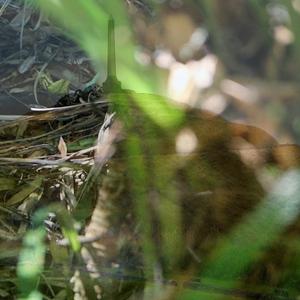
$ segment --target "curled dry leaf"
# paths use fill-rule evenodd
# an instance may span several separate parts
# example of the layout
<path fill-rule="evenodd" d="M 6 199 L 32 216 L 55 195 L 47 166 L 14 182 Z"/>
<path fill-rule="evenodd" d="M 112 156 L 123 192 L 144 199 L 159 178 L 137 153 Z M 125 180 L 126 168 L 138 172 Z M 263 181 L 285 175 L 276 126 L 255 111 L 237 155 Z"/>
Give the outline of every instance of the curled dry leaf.
<path fill-rule="evenodd" d="M 66 157 L 67 155 L 67 146 L 63 138 L 61 136 L 59 141 L 58 148 L 58 149 L 62 157 Z"/>

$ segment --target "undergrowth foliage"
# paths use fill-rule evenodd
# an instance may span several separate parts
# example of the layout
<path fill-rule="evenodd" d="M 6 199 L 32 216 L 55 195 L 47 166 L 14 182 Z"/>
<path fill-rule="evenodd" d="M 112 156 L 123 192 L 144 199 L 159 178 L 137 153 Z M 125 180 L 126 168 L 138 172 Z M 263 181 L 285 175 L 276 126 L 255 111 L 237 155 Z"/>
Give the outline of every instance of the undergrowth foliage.
<path fill-rule="evenodd" d="M 157 95 L 161 77 L 153 68 L 139 65 L 135 59 L 135 48 L 126 6 L 133 7 L 145 17 L 154 16 L 154 11 L 159 5 L 155 2 L 109 0 L 61 1 L 26 0 L 25 5 L 38 9 L 66 30 L 66 34 L 76 41 L 92 60 L 96 71 L 101 73 L 106 56 L 107 25 L 114 21 L 117 34 L 117 74 L 109 74 L 103 88 L 96 85 L 94 98 L 84 91 L 60 99 L 72 101 L 70 107 L 64 107 L 64 102 L 51 110 L 41 110 L 14 121 L 0 124 L 0 180 L 0 193 L 5 202 L 0 208 L 6 230 L 11 233 L 10 249 L 15 246 L 15 252 L 3 251 L 2 256 L 15 266 L 17 281 L 6 278 L 0 286 L 6 298 L 18 293 L 20 299 L 233 299 L 257 298 L 286 299 L 299 296 L 299 242 L 300 174 L 298 168 L 300 153 L 299 147 L 279 145 L 270 135 L 256 127 L 233 123 L 207 112 L 174 104 L 165 97 Z M 217 52 L 221 51 L 214 16 L 218 11 L 218 1 L 195 1 L 202 7 L 208 26 L 215 34 L 212 41 Z M 234 147 L 241 139 L 252 149 L 263 149 L 258 171 L 244 159 L 243 151 Z M 266 24 L 266 15 L 258 1 L 250 1 L 251 12 L 258 17 L 260 24 Z M 287 170 L 278 160 L 277 152 L 286 154 L 294 159 L 293 170 Z M 272 173 L 272 188 L 269 192 L 260 175 L 264 172 Z M 275 181 L 273 173 L 281 175 Z M 230 53 L 223 53 L 224 57 L 230 57 Z"/>

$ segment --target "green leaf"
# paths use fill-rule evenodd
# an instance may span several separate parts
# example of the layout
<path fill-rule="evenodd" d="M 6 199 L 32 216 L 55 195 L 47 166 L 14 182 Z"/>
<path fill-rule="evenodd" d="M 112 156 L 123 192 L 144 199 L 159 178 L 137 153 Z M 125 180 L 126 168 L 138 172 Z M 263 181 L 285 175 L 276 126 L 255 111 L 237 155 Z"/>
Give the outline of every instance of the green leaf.
<path fill-rule="evenodd" d="M 40 187 L 43 181 L 43 177 L 37 177 L 35 180 L 23 186 L 22 186 L 21 190 L 9 199 L 6 203 L 7 206 L 11 206 L 21 202 L 37 189 Z"/>
<path fill-rule="evenodd" d="M 15 188 L 16 184 L 15 180 L 12 178 L 10 178 L 0 177 L 0 191 L 9 190 L 11 190 Z"/>
<path fill-rule="evenodd" d="M 27 233 L 24 239 L 24 243 L 23 248 L 19 256 L 19 260 L 17 268 L 19 290 L 20 290 L 23 299 L 42 299 L 37 289 L 40 275 L 43 270 L 44 266 L 44 260 L 45 256 L 46 248 L 44 244 L 44 239 L 46 234 L 43 226 L 39 226 L 37 229 L 31 230 Z"/>
<path fill-rule="evenodd" d="M 74 252 L 78 252 L 80 250 L 81 246 L 78 237 L 78 235 L 75 229 L 75 223 L 73 217 L 71 216 L 70 215 L 66 209 L 60 206 L 52 206 L 52 211 L 56 213 L 59 223 L 61 226 L 63 234 L 69 241 L 72 249 Z"/>
<path fill-rule="evenodd" d="M 263 200 L 256 210 L 251 213 L 245 218 L 243 222 L 236 226 L 228 236 L 220 241 L 216 247 L 216 251 L 211 255 L 210 262 L 205 266 L 201 276 L 201 281 L 214 280 L 222 283 L 228 289 L 235 288 L 243 274 L 247 271 L 250 264 L 258 260 L 263 252 L 262 249 L 266 249 L 284 230 L 288 226 L 295 221 L 299 214 L 300 208 L 300 169 L 287 172 L 274 186 L 274 190 Z M 204 297 L 200 297 L 199 293 L 186 290 L 179 295 L 177 299 L 183 300 L 198 299 L 208 299 Z M 218 296 L 209 299 L 224 299 Z"/>
<path fill-rule="evenodd" d="M 66 80 L 62 79 L 59 80 L 49 84 L 48 89 L 49 92 L 55 94 L 61 94 L 63 95 L 68 93 L 69 92 L 69 88 L 70 82 Z"/>
<path fill-rule="evenodd" d="M 247 266 L 256 259 L 264 248 L 271 244 L 280 233 L 298 217 L 300 206 L 300 171 L 293 170 L 286 173 L 275 185 L 275 189 L 262 202 L 256 210 L 245 219 L 245 221 L 235 228 L 231 234 L 223 241 L 221 241 L 212 261 L 205 272 L 206 276 L 215 275 L 230 278 L 234 278 L 244 272 Z"/>

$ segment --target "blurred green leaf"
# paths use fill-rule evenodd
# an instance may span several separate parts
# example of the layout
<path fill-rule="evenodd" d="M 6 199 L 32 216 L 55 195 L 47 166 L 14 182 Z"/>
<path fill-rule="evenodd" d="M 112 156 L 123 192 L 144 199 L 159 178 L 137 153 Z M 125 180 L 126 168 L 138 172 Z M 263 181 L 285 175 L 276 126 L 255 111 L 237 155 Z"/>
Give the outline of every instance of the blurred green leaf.
<path fill-rule="evenodd" d="M 142 150 L 141 140 L 137 135 L 131 134 L 133 135 L 129 136 L 126 142 L 127 150 L 128 169 L 132 182 L 132 197 L 134 201 L 135 212 L 138 219 L 142 221 L 141 232 L 141 236 L 144 255 L 144 260 L 146 272 L 146 278 L 152 278 L 153 267 L 156 265 L 156 259 L 155 247 L 154 242 L 152 238 L 151 215 L 149 208 L 149 204 L 147 194 L 147 190 L 149 182 L 148 175 Z"/>
<path fill-rule="evenodd" d="M 21 187 L 21 190 L 11 197 L 6 203 L 7 207 L 8 206 L 14 205 L 21 202 L 37 189 L 40 187 L 44 179 L 43 177 L 37 177 L 35 180 Z"/>
<path fill-rule="evenodd" d="M 68 145 L 68 150 L 71 151 L 78 151 L 86 148 L 91 147 L 95 144 L 95 137 L 88 137 L 80 140 L 75 141 L 69 144 Z"/>
<path fill-rule="evenodd" d="M 38 4 L 41 9 L 50 15 L 67 29 L 67 33 L 82 47 L 93 60 L 97 70 L 101 72 L 106 58 L 107 36 L 107 26 L 110 15 L 112 15 L 116 24 L 116 49 L 122 49 L 122 51 L 116 51 L 117 69 L 118 77 L 122 82 L 124 87 L 140 92 L 147 93 L 154 93 L 159 91 L 159 74 L 152 69 L 140 66 L 134 58 L 135 48 L 129 23 L 128 18 L 124 10 L 122 1 L 112 0 L 103 2 L 94 0 L 78 1 L 63 0 L 57 1 L 53 1 L 31 0 L 32 3 Z M 161 126 L 168 127 L 176 126 L 182 119 L 182 113 L 171 104 L 168 99 L 153 95 L 135 94 L 130 96 L 153 121 Z"/>
<path fill-rule="evenodd" d="M 257 208 L 253 213 L 251 213 L 225 238 L 215 247 L 215 251 L 201 273 L 202 280 L 213 279 L 225 281 L 227 288 L 234 288 L 238 283 L 241 276 L 247 269 L 250 264 L 259 259 L 264 249 L 272 243 L 283 231 L 288 226 L 298 217 L 300 208 L 300 170 L 294 170 L 288 172 L 275 184 L 275 188 Z M 194 299 L 191 295 L 191 291 L 187 291 L 179 295 L 178 299 Z M 214 300 L 220 298 L 210 298 Z M 201 300 L 206 298 L 197 298 Z"/>
<path fill-rule="evenodd" d="M 68 94 L 69 90 L 69 88 L 70 82 L 66 80 L 62 79 L 59 80 L 54 82 L 50 84 L 49 83 L 48 90 L 49 92 L 55 94 L 59 94 L 63 95 Z"/>
<path fill-rule="evenodd" d="M 0 178 L 0 191 L 9 190 L 11 190 L 15 188 L 16 184 L 15 180 L 13 178 L 1 177 Z"/>
<path fill-rule="evenodd" d="M 78 252 L 79 251 L 81 246 L 79 241 L 77 232 L 75 228 L 75 222 L 73 218 L 64 207 L 60 206 L 51 206 L 51 211 L 55 212 L 57 216 L 60 225 L 62 229 L 63 235 L 69 240 L 71 248 L 74 252 Z"/>
<path fill-rule="evenodd" d="M 44 266 L 44 259 L 46 248 L 44 244 L 44 239 L 46 234 L 43 226 L 41 226 L 36 229 L 29 231 L 26 235 L 24 239 L 24 243 L 23 248 L 19 256 L 19 260 L 18 264 L 17 271 L 19 282 L 19 290 L 20 290 L 22 299 L 43 299 L 37 290 L 40 275 L 43 270 Z"/>
<path fill-rule="evenodd" d="M 184 122 L 184 115 L 183 111 L 174 105 L 171 105 L 170 101 L 166 98 L 158 95 L 152 94 L 139 93 L 129 92 L 130 93 L 118 94 L 110 94 L 108 98 L 112 100 L 115 103 L 117 111 L 119 110 L 121 116 L 123 116 L 127 121 L 129 117 L 133 118 L 136 116 L 131 116 L 126 112 L 125 105 L 132 106 L 136 103 L 140 110 L 139 114 L 144 114 L 150 118 L 153 122 L 153 126 L 157 124 L 164 129 L 171 130 L 177 127 Z"/>
<path fill-rule="evenodd" d="M 27 298 L 26 296 L 26 300 L 39 300 L 43 299 L 42 294 L 37 291 L 35 291 L 31 292 L 28 296 Z"/>
<path fill-rule="evenodd" d="M 275 188 L 253 213 L 252 213 L 222 242 L 213 256 L 212 261 L 213 261 L 204 273 L 204 276 L 213 276 L 215 275 L 226 278 L 234 278 L 244 271 L 248 264 L 257 258 L 261 252 L 260 250 L 271 244 L 278 235 L 289 225 L 295 220 L 299 213 L 300 207 L 300 171 L 289 171 L 275 184 Z"/>
<path fill-rule="evenodd" d="M 18 284 L 19 290 L 21 294 L 21 299 L 42 299 L 42 297 L 38 291 L 38 284 L 44 268 L 44 263 L 46 250 L 45 241 L 46 234 L 44 222 L 50 211 L 56 214 L 60 225 L 65 235 L 69 240 L 71 247 L 73 251 L 79 251 L 80 245 L 74 223 L 73 219 L 68 213 L 65 208 L 60 205 L 51 205 L 37 211 L 32 218 L 33 228 L 26 233 L 23 243 L 23 247 L 19 256 L 18 268 L 17 266 Z"/>

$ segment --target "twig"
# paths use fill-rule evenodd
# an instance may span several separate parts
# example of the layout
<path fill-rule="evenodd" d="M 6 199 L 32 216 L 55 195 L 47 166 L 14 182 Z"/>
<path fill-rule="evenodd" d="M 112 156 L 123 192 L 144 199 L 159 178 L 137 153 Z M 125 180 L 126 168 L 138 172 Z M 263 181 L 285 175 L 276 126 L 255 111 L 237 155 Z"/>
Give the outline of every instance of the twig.
<path fill-rule="evenodd" d="M 12 0 L 6 0 L 3 4 L 0 9 L 0 17 L 2 15 L 7 7 L 11 1 Z"/>
<path fill-rule="evenodd" d="M 21 25 L 20 34 L 20 55 L 23 48 L 23 36 L 25 24 L 26 11 L 27 5 L 27 0 L 24 1 L 23 10 L 22 21 Z"/>

